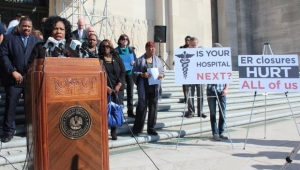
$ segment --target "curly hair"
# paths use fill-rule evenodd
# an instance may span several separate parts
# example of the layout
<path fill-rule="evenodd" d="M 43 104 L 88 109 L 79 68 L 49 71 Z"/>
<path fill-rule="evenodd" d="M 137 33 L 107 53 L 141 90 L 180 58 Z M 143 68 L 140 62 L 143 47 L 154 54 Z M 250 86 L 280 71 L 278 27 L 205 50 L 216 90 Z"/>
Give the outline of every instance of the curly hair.
<path fill-rule="evenodd" d="M 46 40 L 51 36 L 53 31 L 55 27 L 57 22 L 62 21 L 65 26 L 65 38 L 67 42 L 70 42 L 72 37 L 72 33 L 71 32 L 72 26 L 68 20 L 59 16 L 49 16 L 51 17 L 47 18 L 44 24 L 44 39 Z"/>
<path fill-rule="evenodd" d="M 106 39 L 102 40 L 102 41 L 99 46 L 98 51 L 99 51 L 99 55 L 104 55 L 104 50 L 103 52 L 102 48 L 104 42 L 108 43 L 108 44 L 110 47 L 110 53 L 114 53 L 115 52 L 114 49 L 113 45 L 111 41 L 107 39 Z"/>

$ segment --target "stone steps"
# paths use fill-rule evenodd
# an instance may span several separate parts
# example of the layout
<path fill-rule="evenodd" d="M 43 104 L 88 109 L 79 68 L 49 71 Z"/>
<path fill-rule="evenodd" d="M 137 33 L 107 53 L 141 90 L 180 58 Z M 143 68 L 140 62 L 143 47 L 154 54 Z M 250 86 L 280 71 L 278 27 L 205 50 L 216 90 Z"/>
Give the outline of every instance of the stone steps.
<path fill-rule="evenodd" d="M 173 117 L 162 122 L 158 121 L 156 127 L 156 129 L 159 134 L 158 136 L 147 135 L 145 128 L 141 135 L 135 139 L 129 134 L 129 130 L 125 124 L 122 128 L 118 129 L 118 132 L 123 131 L 118 136 L 118 141 L 109 141 L 109 149 L 127 146 L 136 144 L 136 140 L 140 143 L 145 143 L 153 141 L 164 140 L 174 138 L 178 138 L 182 118 L 180 117 L 175 118 Z M 26 141 L 25 137 L 16 136 L 12 142 L 2 144 L 1 156 L 5 157 L 12 163 L 20 163 L 25 161 L 26 155 L 26 147 L 25 145 Z M 202 133 L 211 131 L 209 119 L 202 119 L 202 125 L 200 122 L 200 118 L 195 117 L 191 119 L 184 118 L 183 123 L 181 134 L 182 138 L 184 136 L 199 134 L 201 131 Z M 230 127 L 239 126 L 243 125 L 248 124 L 249 120 L 249 114 L 241 116 L 242 115 L 234 115 L 228 116 L 226 122 L 230 133 Z M 283 110 L 277 110 L 267 114 L 267 120 L 282 119 L 291 116 L 288 109 Z M 259 114 L 253 114 L 252 123 L 264 121 L 264 113 Z M 0 159 L 0 166 L 9 164 L 5 160 Z M 300 117 L 300 109 L 293 113 L 299 117 Z M 248 138 L 251 138 L 251 125 Z M 234 135 L 230 137 L 234 140 Z M 227 128 L 225 132 L 227 136 Z M 246 135 L 246 128 L 245 130 L 245 137 Z M 128 130 L 121 130 L 123 129 L 128 129 Z M 292 124 L 292 128 L 294 127 Z"/>
<path fill-rule="evenodd" d="M 174 72 L 170 71 L 166 71 L 166 76 L 163 82 L 163 97 L 159 102 L 158 106 L 157 125 L 155 127 L 159 134 L 158 136 L 151 136 L 146 134 L 146 125 L 142 134 L 136 139 L 141 143 L 169 139 L 178 137 L 181 124 L 183 121 L 181 136 L 200 134 L 200 132 L 210 132 L 209 110 L 207 105 L 206 94 L 204 97 L 204 112 L 209 116 L 205 119 L 201 119 L 196 117 L 190 119 L 182 117 L 185 106 L 183 102 L 182 86 L 174 84 Z M 231 84 L 227 100 L 227 105 L 226 120 L 228 127 L 239 126 L 248 124 L 254 97 L 254 93 L 250 92 L 244 93 L 246 92 L 240 93 L 238 89 L 238 76 L 237 72 L 234 72 L 233 77 L 233 83 Z M 281 119 L 292 115 L 284 93 L 271 93 L 266 96 L 263 95 L 263 93 L 259 93 L 254 104 L 252 122 L 259 122 L 265 120 L 265 110 L 267 114 L 267 120 Z M 20 107 L 18 107 L 16 120 L 17 124 L 17 134 L 11 142 L 2 144 L 2 148 L 0 155 L 4 156 L 12 163 L 21 167 L 26 157 L 25 117 L 23 106 L 24 102 L 22 98 L 19 103 Z M 128 124 L 125 124 L 121 127 L 117 129 L 118 139 L 115 141 L 109 140 L 109 149 L 136 144 L 135 138 L 131 137 L 130 130 L 132 127 L 134 119 L 132 118 L 127 118 L 126 99 L 124 99 L 125 108 L 123 111 Z M 290 103 L 296 116 L 300 116 L 300 110 L 298 105 L 300 94 L 296 93 L 288 93 Z M 3 88 L 0 88 L 1 99 L 0 102 L 0 119 L 2 119 L 4 110 L 4 103 L 5 96 L 3 93 Z M 0 169 L 8 164 L 4 159 L 0 159 Z M 137 103 L 137 95 L 135 89 L 134 100 L 135 106 Z M 0 136 L 4 135 L 2 131 L 0 131 Z"/>

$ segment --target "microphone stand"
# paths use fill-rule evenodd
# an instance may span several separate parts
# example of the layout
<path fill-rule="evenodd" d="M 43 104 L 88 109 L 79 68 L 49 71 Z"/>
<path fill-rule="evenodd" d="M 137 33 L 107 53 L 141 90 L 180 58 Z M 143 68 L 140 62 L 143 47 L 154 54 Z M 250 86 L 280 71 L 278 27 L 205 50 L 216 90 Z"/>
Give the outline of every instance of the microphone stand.
<path fill-rule="evenodd" d="M 81 51 L 80 52 L 80 47 L 81 46 L 77 45 L 75 51 L 76 49 L 76 51 L 79 55 L 80 58 L 83 58 L 83 55 Z"/>
<path fill-rule="evenodd" d="M 52 53 L 51 49 L 54 47 L 54 43 L 52 42 L 48 42 L 47 40 L 48 44 L 47 49 L 46 48 L 46 53 L 45 54 L 50 55 L 47 57 L 52 57 Z M 49 54 L 47 54 L 47 53 L 48 53 Z"/>
<path fill-rule="evenodd" d="M 52 57 L 52 53 L 51 48 L 52 48 L 51 46 L 48 50 L 48 53 L 49 57 Z"/>
<path fill-rule="evenodd" d="M 168 69 L 171 70 L 167 63 L 165 61 L 161 56 L 161 48 L 160 47 L 161 43 L 161 39 L 159 42 L 159 56 L 158 56 L 163 62 L 165 66 L 167 66 Z"/>

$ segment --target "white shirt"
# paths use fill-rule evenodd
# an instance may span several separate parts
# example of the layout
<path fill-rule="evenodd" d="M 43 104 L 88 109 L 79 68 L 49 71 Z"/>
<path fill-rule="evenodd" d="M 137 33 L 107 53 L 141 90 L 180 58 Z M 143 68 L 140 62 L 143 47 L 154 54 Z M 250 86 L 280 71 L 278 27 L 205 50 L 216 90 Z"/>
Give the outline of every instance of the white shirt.
<path fill-rule="evenodd" d="M 79 37 L 81 40 L 82 36 L 83 30 L 78 30 Z"/>
<path fill-rule="evenodd" d="M 14 27 L 18 25 L 19 23 L 19 21 L 15 19 L 16 20 L 12 20 L 9 24 L 7 29 L 6 34 L 10 34 Z"/>

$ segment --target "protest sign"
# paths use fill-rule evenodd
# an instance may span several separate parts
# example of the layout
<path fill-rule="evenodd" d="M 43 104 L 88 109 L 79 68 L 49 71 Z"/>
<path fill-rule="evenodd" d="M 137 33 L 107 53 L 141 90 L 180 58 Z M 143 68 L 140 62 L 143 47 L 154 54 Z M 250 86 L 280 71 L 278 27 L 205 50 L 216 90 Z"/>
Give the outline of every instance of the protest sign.
<path fill-rule="evenodd" d="M 175 57 L 174 55 L 175 67 L 175 84 L 223 84 L 232 82 L 232 71 L 231 56 L 231 52 L 229 47 L 222 48 L 184 48 L 174 50 Z"/>
<path fill-rule="evenodd" d="M 241 91 L 276 92 L 299 92 L 299 78 L 298 59 L 298 55 L 238 55 L 239 75 L 239 90 Z"/>

